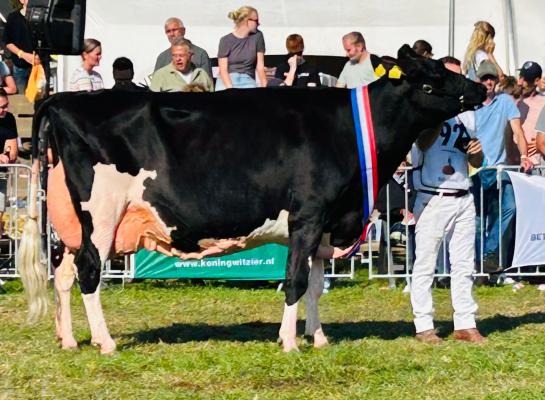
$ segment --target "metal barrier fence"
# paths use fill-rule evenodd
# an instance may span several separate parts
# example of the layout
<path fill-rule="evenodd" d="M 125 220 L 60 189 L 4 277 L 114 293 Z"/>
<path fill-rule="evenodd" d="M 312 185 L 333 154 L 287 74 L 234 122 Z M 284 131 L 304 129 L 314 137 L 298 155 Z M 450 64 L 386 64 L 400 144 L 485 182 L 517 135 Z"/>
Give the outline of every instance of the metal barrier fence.
<path fill-rule="evenodd" d="M 385 241 L 385 246 L 387 265 L 374 266 L 372 258 L 368 259 L 369 271 L 369 279 L 383 278 L 390 279 L 391 283 L 396 278 L 410 279 L 414 260 L 414 242 L 410 239 L 415 237 L 408 224 L 404 225 L 405 240 L 401 245 L 393 246 L 391 236 L 390 191 L 389 185 L 386 187 L 386 211 L 385 221 L 379 220 L 374 221 L 374 229 L 381 231 L 377 236 L 383 235 L 379 240 Z M 506 267 L 503 255 L 505 243 L 503 243 L 502 226 L 502 195 L 503 191 L 502 174 L 509 170 L 519 170 L 521 166 L 497 166 L 484 168 L 488 170 L 495 170 L 498 193 L 499 246 L 498 251 L 499 260 L 498 267 Z M 480 220 L 480 244 L 478 265 L 473 276 L 489 276 L 484 270 L 485 217 L 484 202 L 484 189 L 482 183 L 480 189 L 480 208 L 479 212 Z M 545 276 L 545 266 L 538 266 L 530 265 L 525 267 L 507 268 L 503 275 L 508 276 Z M 448 265 L 448 243 L 444 237 L 437 270 L 435 274 L 438 278 L 450 276 Z M 408 187 L 410 167 L 402 168 L 404 177 L 405 209 L 409 209 L 409 193 L 412 189 Z M 395 251 L 401 249 L 400 258 L 404 259 L 404 264 L 396 264 L 394 255 Z M 545 167 L 535 167 L 534 172 L 545 176 Z M 526 270 L 529 266 L 533 270 Z M 382 271 L 376 272 L 379 267 Z"/>
<path fill-rule="evenodd" d="M 410 279 L 414 257 L 414 244 L 410 238 L 415 236 L 408 224 L 404 226 L 405 240 L 397 240 L 396 246 L 391 241 L 390 188 L 387 184 L 386 195 L 386 215 L 382 218 L 374 221 L 367 244 L 362 244 L 361 252 L 351 258 L 349 266 L 341 270 L 334 259 L 326 263 L 325 278 L 354 278 L 356 268 L 367 267 L 369 279 L 388 278 L 393 286 L 396 278 Z M 0 278 L 19 278 L 17 254 L 22 229 L 23 219 L 27 212 L 27 200 L 30 195 L 31 167 L 21 164 L 0 165 L 5 172 L 0 172 L 0 188 L 3 180 L 6 182 L 5 235 L 0 238 Z M 119 278 L 124 280 L 134 278 L 135 268 L 133 258 L 127 255 L 122 262 L 113 263 L 108 260 L 102 273 L 102 277 L 112 279 Z M 483 188 L 481 184 L 480 213 L 481 228 L 479 268 L 475 271 L 474 276 L 489 276 L 484 271 L 484 225 Z M 499 194 L 499 229 L 501 233 L 502 192 L 503 188 L 501 176 L 506 170 L 517 170 L 519 166 L 499 166 L 486 168 L 495 170 Z M 545 266 L 536 266 L 531 272 L 522 267 L 517 267 L 505 272 L 505 276 L 545 276 Z M 447 244 L 444 238 L 439 268 L 436 272 L 435 277 L 449 277 Z M 409 196 L 408 175 L 411 169 L 404 167 L 403 171 L 404 177 L 404 193 L 405 209 L 408 209 Z M 379 257 L 383 256 L 387 265 L 375 265 L 373 258 L 377 242 L 379 242 Z M 504 267 L 503 250 L 503 237 L 499 234 L 499 266 Z M 545 167 L 536 167 L 535 169 L 545 175 Z M 48 254 L 47 264 L 51 275 L 50 255 Z M 401 259 L 401 263 L 395 262 Z"/>
<path fill-rule="evenodd" d="M 21 164 L 0 164 L 0 188 L 5 189 L 5 209 L 1 223 L 4 223 L 4 234 L 0 239 L 0 278 L 4 278 L 19 277 L 17 257 L 24 219 L 27 213 L 27 200 L 30 196 L 30 192 L 31 170 L 30 166 Z"/>

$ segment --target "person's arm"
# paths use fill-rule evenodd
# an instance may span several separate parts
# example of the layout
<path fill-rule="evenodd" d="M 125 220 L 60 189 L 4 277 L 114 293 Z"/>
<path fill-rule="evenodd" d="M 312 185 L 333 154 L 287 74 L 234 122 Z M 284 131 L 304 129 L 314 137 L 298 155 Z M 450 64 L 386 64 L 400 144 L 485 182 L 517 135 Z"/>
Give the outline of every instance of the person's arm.
<path fill-rule="evenodd" d="M 468 161 L 471 166 L 475 168 L 479 168 L 482 165 L 483 159 L 482 147 L 478 139 L 475 138 L 470 140 L 466 152 L 468 155 Z"/>
<path fill-rule="evenodd" d="M 520 155 L 521 162 L 520 164 L 525 172 L 529 171 L 533 166 L 532 162 L 528 158 L 528 148 L 526 139 L 521 125 L 520 118 L 515 118 L 510 120 L 510 124 L 513 131 L 514 140 L 517 145 Z"/>
<path fill-rule="evenodd" d="M 541 132 L 537 132 L 536 141 L 536 145 L 537 151 L 539 151 L 544 158 L 545 156 L 545 133 Z"/>
<path fill-rule="evenodd" d="M 295 55 L 291 57 L 288 60 L 289 69 L 287 73 L 285 73 L 285 77 L 284 82 L 286 86 L 292 86 L 295 78 L 295 75 L 297 67 L 297 56 Z"/>
<path fill-rule="evenodd" d="M 3 88 L 7 94 L 15 94 L 17 91 L 16 85 L 14 79 L 11 75 L 8 75 L 4 77 L 4 81 L 5 85 Z"/>
<path fill-rule="evenodd" d="M 495 58 L 494 54 L 490 52 L 491 53 L 487 53 L 488 57 L 488 60 L 495 65 L 498 75 L 500 82 L 505 78 L 505 75 L 502 69 Z"/>
<path fill-rule="evenodd" d="M 417 146 L 421 151 L 425 151 L 431 147 L 436 140 L 443 126 L 443 122 L 436 128 L 431 128 L 423 131 L 419 135 L 416 141 Z"/>
<path fill-rule="evenodd" d="M 232 88 L 232 82 L 228 72 L 228 58 L 226 57 L 224 58 L 218 58 L 218 63 L 220 79 L 221 79 L 226 89 Z"/>
<path fill-rule="evenodd" d="M 12 43 L 8 43 L 7 45 L 6 43 L 6 48 L 15 55 L 21 59 L 32 65 L 34 61 L 34 57 L 33 53 L 31 53 L 25 52 L 14 44 Z"/>
<path fill-rule="evenodd" d="M 263 52 L 257 52 L 257 58 L 256 71 L 259 78 L 260 83 L 261 87 L 266 87 L 267 85 L 267 79 L 265 71 L 264 54 Z"/>
<path fill-rule="evenodd" d="M 340 88 L 346 88 L 347 86 L 346 80 L 344 75 L 346 66 L 345 66 L 341 72 L 336 83 L 335 87 Z"/>
<path fill-rule="evenodd" d="M 328 245 L 324 245 L 320 244 L 318 248 L 316 253 L 316 257 L 323 259 L 339 258 L 344 256 L 348 254 L 352 250 L 352 246 L 348 246 L 346 249 L 342 249 Z"/>

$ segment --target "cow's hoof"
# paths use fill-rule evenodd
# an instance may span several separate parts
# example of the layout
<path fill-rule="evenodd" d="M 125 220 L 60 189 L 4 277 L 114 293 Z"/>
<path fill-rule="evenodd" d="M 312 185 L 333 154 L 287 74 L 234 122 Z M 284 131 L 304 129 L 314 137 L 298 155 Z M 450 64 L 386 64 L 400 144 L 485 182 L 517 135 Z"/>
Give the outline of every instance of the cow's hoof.
<path fill-rule="evenodd" d="M 322 348 L 328 346 L 328 340 L 321 329 L 320 329 L 315 332 L 314 337 L 314 348 Z"/>
<path fill-rule="evenodd" d="M 114 353 L 116 349 L 116 346 L 115 341 L 114 341 L 111 339 L 100 345 L 101 349 L 100 351 L 101 355 L 110 355 Z"/>
<path fill-rule="evenodd" d="M 72 338 L 65 339 L 61 339 L 61 348 L 64 350 L 73 350 L 78 348 L 78 345 L 76 340 L 72 337 Z"/>
<path fill-rule="evenodd" d="M 283 350 L 283 352 L 287 353 L 292 352 L 299 352 L 299 348 L 298 347 L 295 339 L 281 339 Z"/>

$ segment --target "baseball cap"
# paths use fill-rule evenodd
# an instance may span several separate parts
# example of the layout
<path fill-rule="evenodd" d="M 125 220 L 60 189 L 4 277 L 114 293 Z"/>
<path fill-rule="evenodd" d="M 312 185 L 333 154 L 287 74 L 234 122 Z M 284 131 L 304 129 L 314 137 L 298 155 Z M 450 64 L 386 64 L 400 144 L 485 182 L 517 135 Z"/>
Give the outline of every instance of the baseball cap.
<path fill-rule="evenodd" d="M 479 66 L 476 75 L 480 79 L 487 75 L 492 76 L 495 78 L 498 78 L 498 74 L 495 66 L 492 62 L 484 60 Z"/>
<path fill-rule="evenodd" d="M 521 77 L 526 81 L 529 82 L 533 82 L 536 78 L 540 78 L 542 75 L 542 69 L 538 63 L 531 61 L 526 61 L 520 70 L 519 75 Z"/>

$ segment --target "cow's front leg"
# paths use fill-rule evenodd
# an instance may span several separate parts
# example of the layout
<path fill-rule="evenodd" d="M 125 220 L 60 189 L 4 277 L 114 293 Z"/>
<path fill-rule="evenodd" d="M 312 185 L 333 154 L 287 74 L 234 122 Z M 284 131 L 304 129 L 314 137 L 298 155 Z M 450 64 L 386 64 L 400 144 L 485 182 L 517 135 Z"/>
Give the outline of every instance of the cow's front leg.
<path fill-rule="evenodd" d="M 284 315 L 279 334 L 281 340 L 283 344 L 283 350 L 287 352 L 293 350 L 297 350 L 296 337 L 297 309 L 297 303 L 307 290 L 308 286 L 309 270 L 308 257 L 314 255 L 319 244 L 322 232 L 321 220 L 318 215 L 309 216 L 305 218 L 301 216 L 292 216 L 290 213 L 289 226 L 289 235 L 290 233 L 288 261 L 284 286 L 285 296 L 285 302 Z"/>
<path fill-rule="evenodd" d="M 74 255 L 67 252 L 63 255 L 62 263 L 55 269 L 54 276 L 54 283 L 56 295 L 56 312 L 55 317 L 57 337 L 61 340 L 61 345 L 63 349 L 70 349 L 77 348 L 77 343 L 73 335 L 70 303 L 71 293 L 71 289 L 75 279 L 74 262 Z"/>
<path fill-rule="evenodd" d="M 310 260 L 311 266 L 309 281 L 309 286 L 305 296 L 307 310 L 307 314 L 305 326 L 305 335 L 313 336 L 315 348 L 320 348 L 326 346 L 328 342 L 327 338 L 323 332 L 319 316 L 318 303 L 322 293 L 324 285 L 324 260 L 318 257 L 315 257 Z"/>

